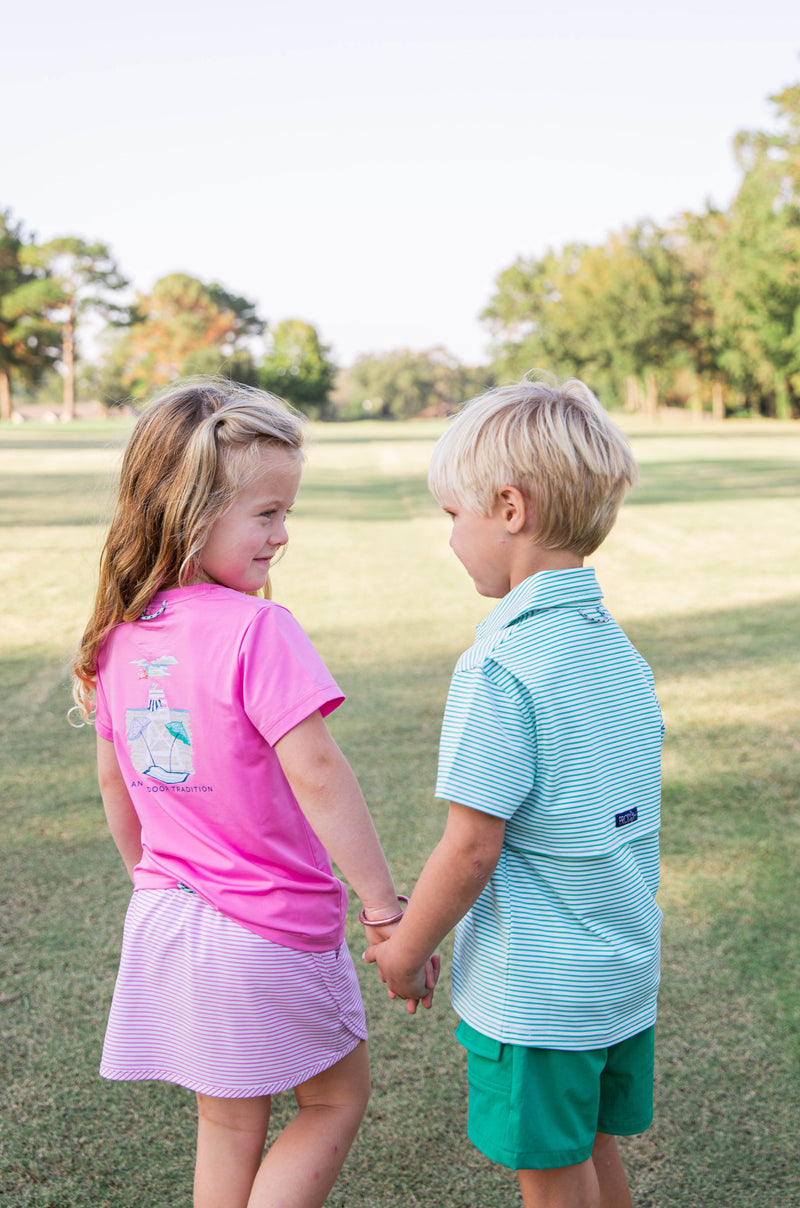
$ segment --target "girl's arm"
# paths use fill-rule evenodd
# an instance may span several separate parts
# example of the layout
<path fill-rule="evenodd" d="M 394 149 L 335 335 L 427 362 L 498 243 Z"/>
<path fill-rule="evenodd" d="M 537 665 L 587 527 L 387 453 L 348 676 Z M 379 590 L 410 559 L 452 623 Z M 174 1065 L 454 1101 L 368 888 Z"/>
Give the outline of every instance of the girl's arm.
<path fill-rule="evenodd" d="M 127 790 L 117 759 L 113 743 L 97 736 L 98 781 L 108 824 L 115 843 L 131 878 L 135 867 L 140 861 L 142 852 L 141 839 L 141 826 Z"/>
<path fill-rule="evenodd" d="M 377 963 L 381 978 L 387 985 L 391 996 L 408 999 L 408 1009 L 413 1013 L 416 1009 L 416 1000 L 424 994 L 426 962 L 442 940 L 475 902 L 493 874 L 501 853 L 505 830 L 505 820 L 451 802 L 445 832 L 423 869 L 405 913 L 397 929 L 387 942 L 371 946 L 364 954 L 364 960 Z"/>
<path fill-rule="evenodd" d="M 359 785 L 347 761 L 331 735 L 318 710 L 296 726 L 274 745 L 275 752 L 299 805 L 312 828 L 360 899 L 368 918 L 391 918 L 399 909 L 393 881 Z M 387 938 L 379 932 L 376 938 Z"/>

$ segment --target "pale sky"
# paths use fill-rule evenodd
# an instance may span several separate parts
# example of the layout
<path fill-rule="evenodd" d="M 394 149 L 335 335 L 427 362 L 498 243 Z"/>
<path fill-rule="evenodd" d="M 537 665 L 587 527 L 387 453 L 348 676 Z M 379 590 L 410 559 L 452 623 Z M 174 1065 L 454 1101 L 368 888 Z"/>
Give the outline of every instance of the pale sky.
<path fill-rule="evenodd" d="M 661 6 L 642 0 L 494 0 L 408 0 L 390 5 L 378 0 L 93 0 L 0 0 L 2 150 L 0 154 L 0 202 L 42 240 L 67 233 L 107 242 L 136 289 L 144 292 L 168 272 L 186 272 L 253 299 L 270 322 L 296 316 L 314 324 L 340 365 L 363 353 L 442 344 L 464 361 L 477 363 L 485 357 L 488 333 L 479 320 L 499 273 L 517 258 L 576 241 L 596 242 L 643 217 L 663 222 L 680 211 L 730 203 L 740 179 L 730 144 L 737 129 L 775 126 L 769 95 L 800 79 L 800 4 L 795 0 L 675 0 Z"/>

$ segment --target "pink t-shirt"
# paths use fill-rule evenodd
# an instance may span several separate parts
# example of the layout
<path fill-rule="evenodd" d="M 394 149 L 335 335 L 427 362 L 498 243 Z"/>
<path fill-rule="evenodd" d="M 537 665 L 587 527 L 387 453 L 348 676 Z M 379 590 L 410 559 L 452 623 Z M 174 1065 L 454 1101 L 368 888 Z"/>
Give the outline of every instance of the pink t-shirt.
<path fill-rule="evenodd" d="M 118 625 L 103 643 L 97 666 L 97 734 L 115 745 L 117 758 L 142 827 L 142 858 L 134 873 L 135 890 L 186 885 L 240 925 L 287 947 L 310 951 L 328 951 L 342 943 L 347 896 L 345 886 L 333 875 L 329 856 L 303 815 L 273 751 L 274 744 L 317 709 L 324 717 L 345 699 L 301 627 L 284 607 L 216 585 L 205 584 L 157 593 L 140 621 Z"/>

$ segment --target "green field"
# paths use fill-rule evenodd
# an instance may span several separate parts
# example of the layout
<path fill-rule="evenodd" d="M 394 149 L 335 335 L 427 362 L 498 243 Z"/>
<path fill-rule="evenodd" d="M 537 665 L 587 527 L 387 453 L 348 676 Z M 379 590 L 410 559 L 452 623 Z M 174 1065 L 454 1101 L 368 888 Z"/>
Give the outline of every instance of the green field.
<path fill-rule="evenodd" d="M 656 1123 L 646 1136 L 623 1143 L 637 1208 L 795 1208 L 800 1201 L 797 1155 L 800 928 L 800 424 L 644 425 L 628 422 L 643 475 L 608 542 L 594 559 L 609 606 L 653 666 L 666 720 L 663 847 L 664 975 L 658 1035 Z M 105 827 L 93 776 L 93 731 L 68 727 L 67 661 L 87 616 L 124 428 L 121 420 L 57 427 L 30 424 L 0 429 L 0 569 L 2 576 L 0 768 L 2 907 L 0 1203 L 9 1208 L 185 1208 L 190 1204 L 195 1103 L 187 1092 L 160 1084 L 110 1085 L 95 1074 L 129 888 Z M 442 828 L 445 806 L 432 798 L 439 724 L 450 671 L 487 609 L 447 547 L 448 524 L 426 492 L 425 471 L 438 423 L 316 427 L 285 559 L 274 574 L 274 593 L 303 623 L 349 697 L 331 725 L 362 781 L 399 886 L 409 889 Z M 371 1031 L 374 1092 L 365 1122 L 329 1204 L 351 1208 L 509 1208 L 520 1204 L 514 1176 L 484 1160 L 466 1141 L 464 1055 L 451 1036 L 455 1021 L 447 1000 L 449 946 L 445 944 L 443 980 L 433 1012 L 412 1018 L 386 998 L 373 970 L 360 966 Z M 357 955 L 365 944 L 352 906 L 348 937 Z"/>

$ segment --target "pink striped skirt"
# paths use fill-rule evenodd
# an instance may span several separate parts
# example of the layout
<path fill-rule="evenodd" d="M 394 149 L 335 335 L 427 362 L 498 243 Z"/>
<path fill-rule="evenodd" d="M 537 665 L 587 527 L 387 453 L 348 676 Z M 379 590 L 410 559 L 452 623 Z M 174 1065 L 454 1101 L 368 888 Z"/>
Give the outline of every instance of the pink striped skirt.
<path fill-rule="evenodd" d="M 175 889 L 134 891 L 126 916 L 121 958 L 99 1070 L 105 1078 L 121 1080 L 162 1079 L 216 1097 L 243 1098 L 276 1093 L 292 1088 L 337 1063 L 366 1038 L 365 1016 L 353 962 L 345 943 L 333 952 L 315 953 L 281 947 L 233 922 L 190 891 Z"/>

